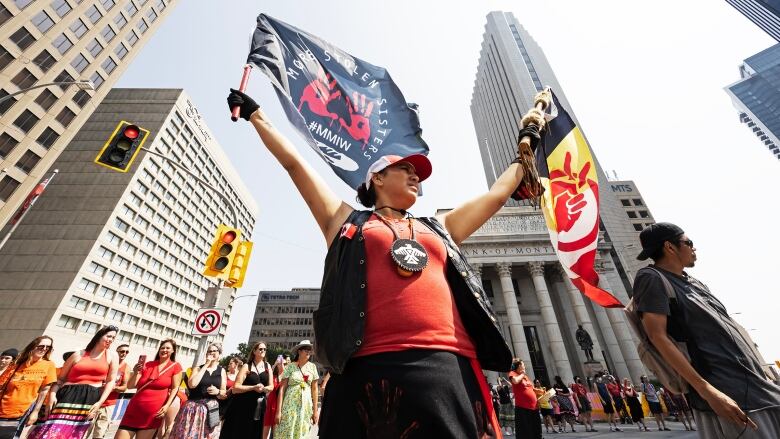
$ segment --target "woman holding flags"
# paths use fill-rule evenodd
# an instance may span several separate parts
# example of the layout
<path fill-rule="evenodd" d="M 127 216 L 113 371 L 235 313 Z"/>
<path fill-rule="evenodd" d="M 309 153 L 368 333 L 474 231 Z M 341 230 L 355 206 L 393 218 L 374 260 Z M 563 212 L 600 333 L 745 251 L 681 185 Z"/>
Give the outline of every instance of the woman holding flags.
<path fill-rule="evenodd" d="M 502 335 L 478 277 L 472 270 L 458 246 L 488 220 L 517 192 L 529 163 L 527 157 L 518 157 L 486 193 L 434 218 L 417 218 L 408 213 L 417 200 L 421 182 L 431 176 L 432 167 L 426 155 L 380 156 L 370 167 L 357 191 L 357 198 L 369 210 L 357 210 L 337 197 L 288 140 L 270 122 L 257 103 L 241 91 L 232 90 L 228 98 L 229 107 L 240 107 L 240 116 L 251 123 L 270 152 L 287 171 L 320 228 L 328 246 L 319 308 L 315 313 L 316 360 L 333 370 L 320 417 L 319 438 L 415 437 L 501 437 L 482 369 L 508 372 L 512 361 L 512 355 Z M 540 139 L 538 129 L 533 124 L 521 131 L 520 136 L 530 138 L 533 149 Z"/>

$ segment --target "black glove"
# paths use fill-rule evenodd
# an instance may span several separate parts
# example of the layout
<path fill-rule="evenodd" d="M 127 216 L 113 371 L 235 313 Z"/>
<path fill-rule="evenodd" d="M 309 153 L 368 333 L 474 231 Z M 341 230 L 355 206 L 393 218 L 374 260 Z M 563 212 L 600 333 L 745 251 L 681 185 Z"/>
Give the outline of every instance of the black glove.
<path fill-rule="evenodd" d="M 230 88 L 231 92 L 227 98 L 227 102 L 231 111 L 236 106 L 240 106 L 240 117 L 248 121 L 250 117 L 259 107 L 259 106 L 251 97 L 240 91 Z"/>
<path fill-rule="evenodd" d="M 524 128 L 520 130 L 517 140 L 518 146 L 524 136 L 529 136 L 531 139 L 531 150 L 535 152 L 539 143 L 541 140 L 540 132 L 537 126 L 532 124 L 530 124 Z"/>

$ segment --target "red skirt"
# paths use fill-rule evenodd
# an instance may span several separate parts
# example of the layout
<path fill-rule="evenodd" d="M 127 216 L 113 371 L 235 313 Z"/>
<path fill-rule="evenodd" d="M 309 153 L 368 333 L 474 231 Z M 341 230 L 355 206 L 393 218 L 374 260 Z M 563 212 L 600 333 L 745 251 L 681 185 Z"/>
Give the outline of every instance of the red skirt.
<path fill-rule="evenodd" d="M 277 423 L 275 421 L 278 405 L 278 396 L 279 386 L 277 385 L 268 395 L 266 399 L 266 404 L 263 421 L 263 426 L 273 426 Z"/>

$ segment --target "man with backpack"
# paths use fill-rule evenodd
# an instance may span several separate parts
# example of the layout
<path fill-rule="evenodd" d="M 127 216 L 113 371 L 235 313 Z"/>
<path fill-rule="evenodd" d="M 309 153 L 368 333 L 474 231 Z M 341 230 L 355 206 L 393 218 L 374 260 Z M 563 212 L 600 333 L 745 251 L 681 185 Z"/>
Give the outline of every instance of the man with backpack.
<path fill-rule="evenodd" d="M 633 288 L 634 296 L 627 310 L 636 312 L 641 320 L 641 327 L 650 343 L 648 350 L 657 349 L 655 358 L 667 364 L 645 364 L 663 382 L 678 383 L 687 388 L 687 396 L 694 413 L 700 437 L 704 439 L 780 439 L 780 387 L 768 380 L 763 370 L 755 346 L 741 326 L 731 319 L 722 303 L 713 295 L 706 286 L 686 273 L 683 269 L 694 267 L 697 257 L 694 245 L 681 228 L 671 223 L 657 223 L 647 227 L 640 234 L 642 249 L 638 260 L 652 259 L 655 263 L 638 271 Z"/>

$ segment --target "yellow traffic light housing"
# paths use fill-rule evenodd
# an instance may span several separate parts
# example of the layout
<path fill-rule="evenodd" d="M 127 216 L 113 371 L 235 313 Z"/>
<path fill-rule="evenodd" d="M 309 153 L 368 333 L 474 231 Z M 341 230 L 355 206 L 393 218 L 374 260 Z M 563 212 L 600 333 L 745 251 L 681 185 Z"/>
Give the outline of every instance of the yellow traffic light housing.
<path fill-rule="evenodd" d="M 233 259 L 233 263 L 230 268 L 228 277 L 226 281 L 225 286 L 234 288 L 238 288 L 242 286 L 248 267 L 253 245 L 252 242 L 247 241 L 243 241 L 238 244 L 238 248 L 236 249 L 236 253 Z"/>
<path fill-rule="evenodd" d="M 116 128 L 97 156 L 94 161 L 98 164 L 120 172 L 127 172 L 149 134 L 149 131 L 131 123 L 125 121 L 121 121 Z"/>
<path fill-rule="evenodd" d="M 215 235 L 215 239 L 208 257 L 206 261 L 206 265 L 203 274 L 206 276 L 227 280 L 231 271 L 240 241 L 241 235 L 241 230 L 222 224 L 218 228 Z"/>

